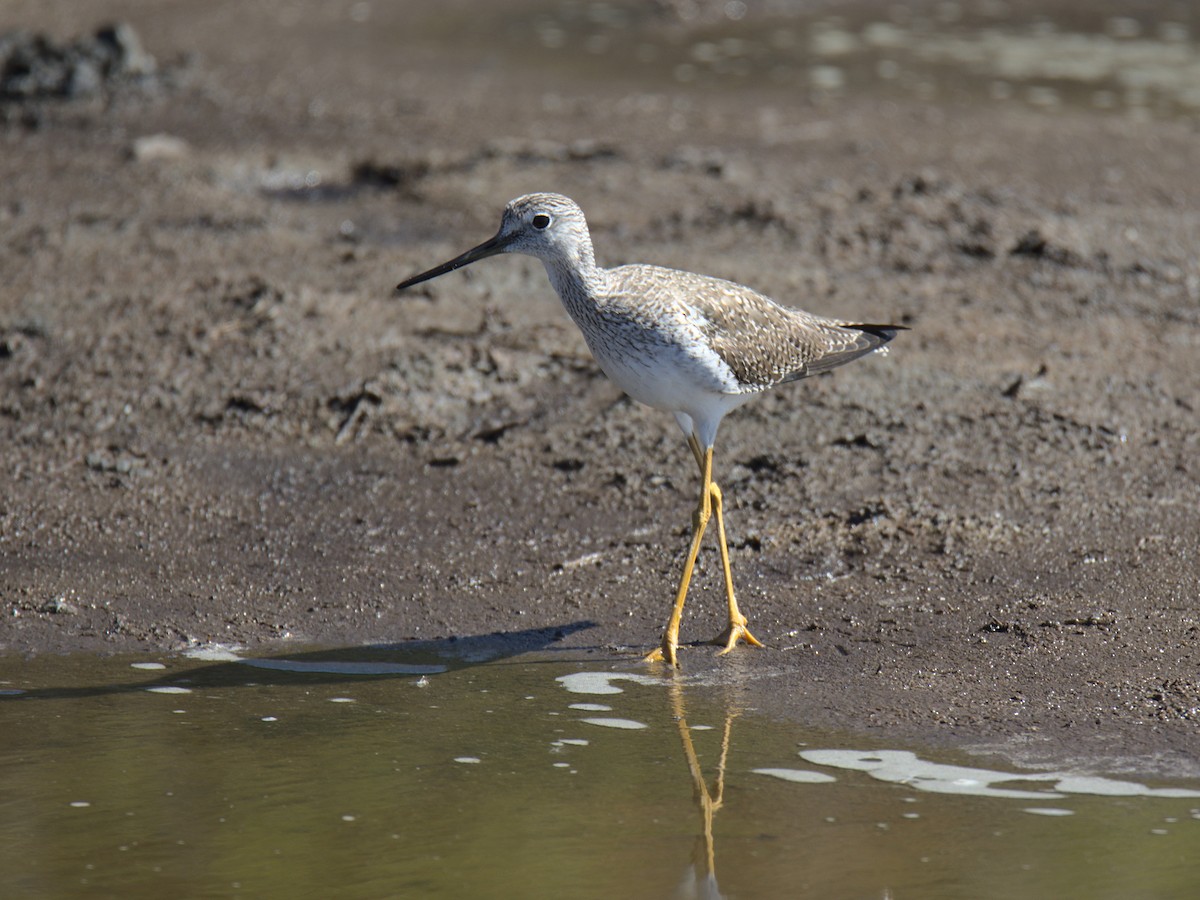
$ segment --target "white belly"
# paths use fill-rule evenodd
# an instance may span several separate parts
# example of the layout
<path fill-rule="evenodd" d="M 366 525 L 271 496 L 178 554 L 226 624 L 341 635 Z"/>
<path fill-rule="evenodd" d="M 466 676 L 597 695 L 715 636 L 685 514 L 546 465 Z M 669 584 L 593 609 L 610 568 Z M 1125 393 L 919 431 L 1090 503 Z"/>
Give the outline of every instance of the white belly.
<path fill-rule="evenodd" d="M 657 344 L 643 347 L 607 344 L 589 339 L 590 349 L 606 375 L 633 399 L 654 408 L 678 414 L 683 413 L 695 422 L 700 432 L 714 431 L 723 416 L 752 397 L 753 393 L 733 392 L 737 381 L 721 359 L 704 345 Z"/>

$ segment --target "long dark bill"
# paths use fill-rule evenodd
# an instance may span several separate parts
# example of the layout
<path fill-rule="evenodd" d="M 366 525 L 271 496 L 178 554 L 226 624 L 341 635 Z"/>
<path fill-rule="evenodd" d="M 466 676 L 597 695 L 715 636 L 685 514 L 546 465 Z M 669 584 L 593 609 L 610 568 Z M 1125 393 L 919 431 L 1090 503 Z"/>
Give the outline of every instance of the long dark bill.
<path fill-rule="evenodd" d="M 479 260 L 504 252 L 512 239 L 498 234 L 489 240 L 451 260 L 425 272 L 408 279 L 398 284 L 395 290 L 399 292 L 420 283 L 430 280 Z"/>

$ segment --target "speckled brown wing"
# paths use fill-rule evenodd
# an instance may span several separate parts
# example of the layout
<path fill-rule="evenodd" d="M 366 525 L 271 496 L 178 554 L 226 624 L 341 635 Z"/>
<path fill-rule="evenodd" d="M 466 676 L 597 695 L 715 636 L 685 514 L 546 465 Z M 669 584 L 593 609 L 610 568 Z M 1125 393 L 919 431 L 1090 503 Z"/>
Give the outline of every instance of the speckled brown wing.
<path fill-rule="evenodd" d="M 623 313 L 643 319 L 650 332 L 656 323 L 687 322 L 698 329 L 706 344 L 729 368 L 738 384 L 734 392 L 757 392 L 783 382 L 796 380 L 847 363 L 888 343 L 903 326 L 854 324 L 825 318 L 781 306 L 767 297 L 737 283 L 689 272 L 644 265 L 630 265 L 614 270 L 624 296 L 637 296 L 639 303 Z"/>
<path fill-rule="evenodd" d="M 797 380 L 847 363 L 888 343 L 903 326 L 858 324 L 828 319 L 781 306 L 765 296 L 735 283 L 699 276 L 695 291 L 688 300 L 706 322 L 703 329 L 710 346 L 730 368 L 745 391 L 759 391 L 780 383 Z"/>

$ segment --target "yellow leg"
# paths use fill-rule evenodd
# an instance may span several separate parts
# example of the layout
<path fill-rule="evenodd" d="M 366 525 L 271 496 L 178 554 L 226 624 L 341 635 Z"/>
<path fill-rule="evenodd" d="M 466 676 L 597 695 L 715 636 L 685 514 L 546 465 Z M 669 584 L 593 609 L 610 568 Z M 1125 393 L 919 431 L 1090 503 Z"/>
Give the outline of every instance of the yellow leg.
<path fill-rule="evenodd" d="M 728 653 L 741 639 L 753 646 L 764 646 L 749 631 L 746 618 L 740 611 L 736 601 L 723 518 L 722 493 L 712 478 L 713 449 L 702 450 L 695 435 L 688 435 L 688 443 L 701 472 L 702 488 L 700 503 L 693 517 L 693 536 L 674 606 L 660 647 L 646 656 L 647 661 L 665 661 L 674 666 L 678 666 L 677 656 L 678 636 L 683 609 L 702 538 L 708 523 L 714 512 L 717 520 L 720 553 L 727 597 L 729 622 L 727 628 L 710 642 L 724 647 L 718 655 Z"/>
<path fill-rule="evenodd" d="M 722 655 L 731 651 L 740 639 L 751 645 L 759 647 L 764 646 L 748 631 L 746 618 L 740 611 L 736 601 L 722 512 L 722 494 L 716 483 L 712 482 L 709 487 L 712 507 L 715 513 L 728 605 L 729 624 L 725 631 L 713 639 L 711 643 L 724 646 L 718 655 Z"/>
<path fill-rule="evenodd" d="M 678 666 L 676 651 L 678 646 L 678 636 L 684 604 L 703 535 L 712 514 L 711 483 L 712 451 L 710 447 L 704 454 L 701 468 L 703 481 L 700 502 L 693 516 L 693 537 L 672 612 L 660 647 L 646 656 L 647 661 L 664 661 L 673 666 Z M 698 445 L 693 437 L 689 441 L 694 453 L 698 453 Z"/>

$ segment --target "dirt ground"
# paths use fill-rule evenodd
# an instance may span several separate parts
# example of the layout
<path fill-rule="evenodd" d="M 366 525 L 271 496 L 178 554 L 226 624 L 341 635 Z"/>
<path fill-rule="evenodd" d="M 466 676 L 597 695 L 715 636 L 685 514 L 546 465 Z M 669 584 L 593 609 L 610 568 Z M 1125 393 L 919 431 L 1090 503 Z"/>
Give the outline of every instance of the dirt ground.
<path fill-rule="evenodd" d="M 549 646 L 630 662 L 658 642 L 682 563 L 697 487 L 693 462 L 670 416 L 631 403 L 599 371 L 532 258 L 493 259 L 395 298 L 393 284 L 490 237 L 506 200 L 533 189 L 568 193 L 588 212 L 600 263 L 651 262 L 727 277 L 821 315 L 907 324 L 890 352 L 770 393 L 727 418 L 716 449 L 740 600 L 765 648 L 714 659 L 704 645 L 680 650 L 685 673 L 738 688 L 742 702 L 776 716 L 890 740 L 996 750 L 1020 762 L 1200 777 L 1200 152 L 1195 118 L 996 101 L 943 91 L 926 97 L 851 89 L 826 95 L 784 78 L 724 80 L 575 47 L 529 4 L 410 3 L 162 2 L 20 0 L 0 9 L 0 32 L 22 26 L 64 47 L 114 20 L 131 24 L 146 55 L 17 84 L 0 98 L 0 652 L 167 650 L 209 640 L 272 649 L 547 631 Z M 723 25 L 712 6 L 664 3 L 608 40 L 672 52 Z M 715 544 L 707 543 L 683 623 L 685 642 L 720 631 L 723 602 Z M 740 27 L 775 27 L 753 2 Z"/>

